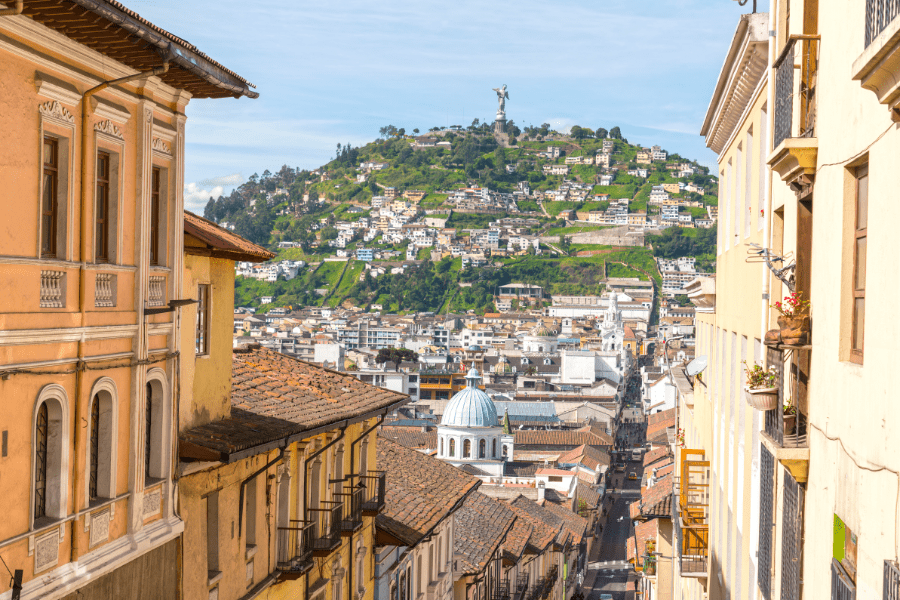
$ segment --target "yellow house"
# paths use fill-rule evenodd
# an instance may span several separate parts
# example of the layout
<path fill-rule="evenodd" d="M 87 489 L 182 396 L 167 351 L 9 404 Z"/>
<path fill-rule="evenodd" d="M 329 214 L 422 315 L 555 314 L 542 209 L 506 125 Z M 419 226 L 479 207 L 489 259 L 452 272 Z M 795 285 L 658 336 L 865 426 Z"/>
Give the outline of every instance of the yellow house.
<path fill-rule="evenodd" d="M 178 508 L 174 471 L 174 424 L 180 356 L 178 307 L 187 296 L 181 285 L 182 207 L 186 107 L 191 98 L 256 97 L 248 83 L 189 44 L 112 1 L 6 2 L 0 14 L 0 80 L 3 84 L 0 124 L 0 202 L 4 225 L 0 241 L 0 364 L 0 494 L 5 515 L 0 524 L 0 558 L 14 576 L 0 578 L 0 598 L 150 598 L 177 597 L 182 519 Z"/>
<path fill-rule="evenodd" d="M 409 397 L 359 382 L 355 377 L 329 370 L 251 344 L 232 349 L 234 261 L 267 261 L 273 254 L 201 218 L 186 212 L 184 286 L 201 302 L 183 311 L 186 322 L 195 326 L 182 328 L 182 348 L 194 347 L 193 355 L 182 363 L 178 466 L 180 511 L 185 522 L 181 596 L 186 599 L 307 598 L 334 600 L 374 598 L 371 556 L 374 532 L 373 519 L 384 503 L 384 478 L 375 465 L 376 425 Z"/>

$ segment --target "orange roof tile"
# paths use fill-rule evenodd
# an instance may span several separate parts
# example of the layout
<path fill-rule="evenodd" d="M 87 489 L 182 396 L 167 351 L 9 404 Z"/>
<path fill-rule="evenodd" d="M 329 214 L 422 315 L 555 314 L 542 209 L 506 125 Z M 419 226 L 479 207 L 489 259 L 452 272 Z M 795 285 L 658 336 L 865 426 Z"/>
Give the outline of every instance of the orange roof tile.
<path fill-rule="evenodd" d="M 275 254 L 225 229 L 206 219 L 196 215 L 188 211 L 184 211 L 184 232 L 207 244 L 207 250 L 211 251 L 213 256 L 239 261 L 261 262 L 273 258 Z M 195 247 L 185 245 L 185 252 L 190 254 Z"/>

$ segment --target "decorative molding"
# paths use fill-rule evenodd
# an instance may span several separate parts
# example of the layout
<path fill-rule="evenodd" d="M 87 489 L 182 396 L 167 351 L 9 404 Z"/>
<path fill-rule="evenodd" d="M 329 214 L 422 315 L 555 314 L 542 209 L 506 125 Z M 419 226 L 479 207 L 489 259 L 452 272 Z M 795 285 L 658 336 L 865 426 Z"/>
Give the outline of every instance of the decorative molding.
<path fill-rule="evenodd" d="M 12 330 L 0 331 L 0 346 L 57 343 L 77 342 L 84 340 L 106 340 L 132 337 L 138 333 L 139 325 L 113 325 L 111 326 L 63 328 Z"/>
<path fill-rule="evenodd" d="M 153 119 L 153 113 L 152 109 L 147 108 L 149 109 L 145 109 L 145 121 L 148 123 L 152 123 Z"/>
<path fill-rule="evenodd" d="M 50 76 L 37 72 L 35 75 L 35 85 L 38 95 L 72 106 L 77 106 L 81 100 L 82 94 L 72 86 L 54 79 Z"/>
<path fill-rule="evenodd" d="M 124 141 L 124 135 L 120 129 L 111 120 L 107 119 L 107 120 L 98 122 L 94 126 L 94 130 L 100 133 L 103 133 L 117 138 Z"/>
<path fill-rule="evenodd" d="M 142 518 L 144 519 L 161 513 L 161 488 L 158 487 L 145 493 L 143 497 L 142 510 Z"/>
<path fill-rule="evenodd" d="M 60 540 L 58 528 L 54 528 L 46 534 L 35 539 L 34 544 L 34 573 L 36 574 L 56 566 L 59 559 L 59 546 Z"/>
<path fill-rule="evenodd" d="M 99 117 L 120 123 L 124 125 L 130 120 L 131 114 L 126 108 L 93 95 L 90 99 L 92 109 L 94 114 Z"/>
<path fill-rule="evenodd" d="M 155 151 L 161 152 L 165 154 L 171 155 L 172 153 L 171 147 L 169 143 L 159 137 L 155 137 L 152 141 L 152 149 Z"/>
<path fill-rule="evenodd" d="M 90 516 L 90 526 L 89 547 L 92 548 L 100 544 L 107 542 L 109 537 L 110 511 L 111 510 L 107 509 Z"/>
<path fill-rule="evenodd" d="M 48 119 L 59 122 L 65 125 L 74 125 L 75 121 L 74 115 L 64 107 L 60 103 L 58 100 L 51 100 L 40 105 L 39 109 L 42 116 Z"/>

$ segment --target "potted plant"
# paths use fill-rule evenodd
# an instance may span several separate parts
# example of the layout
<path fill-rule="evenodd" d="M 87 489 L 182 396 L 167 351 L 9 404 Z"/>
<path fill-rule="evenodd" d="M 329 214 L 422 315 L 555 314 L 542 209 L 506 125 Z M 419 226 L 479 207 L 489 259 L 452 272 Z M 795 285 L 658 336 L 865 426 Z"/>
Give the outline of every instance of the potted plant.
<path fill-rule="evenodd" d="M 796 425 L 797 414 L 796 408 L 790 399 L 783 405 L 784 435 L 790 435 L 794 433 Z"/>
<path fill-rule="evenodd" d="M 776 302 L 771 306 L 781 313 L 777 320 L 779 328 L 771 330 L 765 335 L 765 342 L 770 345 L 802 346 L 809 343 L 810 335 L 810 301 L 803 299 L 803 292 L 793 292 L 784 298 L 783 302 Z"/>
<path fill-rule="evenodd" d="M 748 365 L 744 360 L 745 371 L 747 378 L 744 392 L 746 403 L 757 410 L 771 410 L 776 408 L 778 402 L 777 373 L 774 367 L 764 368 L 760 364 Z"/>

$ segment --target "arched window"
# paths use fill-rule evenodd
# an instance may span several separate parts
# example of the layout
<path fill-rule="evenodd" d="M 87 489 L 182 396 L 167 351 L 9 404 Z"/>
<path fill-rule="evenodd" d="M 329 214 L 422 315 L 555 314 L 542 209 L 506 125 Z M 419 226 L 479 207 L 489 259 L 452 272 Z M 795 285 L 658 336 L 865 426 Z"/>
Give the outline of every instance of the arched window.
<path fill-rule="evenodd" d="M 492 457 L 495 458 L 497 457 L 497 441 L 495 438 L 492 442 Z"/>
<path fill-rule="evenodd" d="M 507 445 L 503 445 L 502 448 L 502 455 L 503 457 L 507 457 L 508 454 L 507 447 L 508 449 Z"/>
<path fill-rule="evenodd" d="M 444 455 L 444 440 L 442 437 L 439 442 L 440 446 L 439 453 L 440 457 Z"/>
<path fill-rule="evenodd" d="M 144 465 L 145 479 L 151 479 L 152 445 L 152 437 L 154 421 L 154 409 L 153 405 L 155 400 L 153 392 L 153 386 L 149 381 L 146 385 L 145 427 L 144 446 Z"/>
<path fill-rule="evenodd" d="M 93 386 L 90 408 L 90 419 L 88 425 L 88 470 L 87 501 L 91 502 L 101 499 L 115 497 L 116 443 L 116 425 L 117 421 L 116 386 L 110 378 L 102 378 Z"/>
<path fill-rule="evenodd" d="M 486 458 L 486 440 L 482 439 L 479 442 L 479 458 Z"/>
<path fill-rule="evenodd" d="M 400 595 L 399 600 L 407 600 L 408 596 L 407 591 L 407 578 L 404 572 L 400 577 L 400 582 L 399 586 L 400 590 Z"/>
<path fill-rule="evenodd" d="M 43 387 L 36 401 L 33 417 L 33 500 L 32 505 L 34 522 L 44 519 L 59 519 L 66 517 L 67 501 L 66 493 L 68 486 L 67 482 L 68 430 L 66 426 L 68 402 L 65 390 L 57 384 L 50 384 Z"/>
<path fill-rule="evenodd" d="M 160 369 L 153 369 L 146 383 L 146 403 L 143 416 L 144 422 L 144 465 L 145 486 L 155 483 L 166 476 L 168 457 L 166 453 L 166 428 L 165 423 L 168 413 L 167 409 L 166 376 L 165 372 Z"/>
<path fill-rule="evenodd" d="M 471 456 L 471 442 L 469 439 L 465 439 L 463 443 L 463 458 L 470 458 Z"/>
<path fill-rule="evenodd" d="M 418 555 L 416 562 L 416 571 L 415 575 L 416 591 L 416 598 L 422 593 L 422 578 L 423 574 L 422 563 L 422 556 Z"/>
<path fill-rule="evenodd" d="M 547 366 L 548 366 L 552 364 L 552 362 L 550 358 L 545 358 L 544 361 L 544 365 Z"/>
<path fill-rule="evenodd" d="M 449 443 L 449 456 L 454 458 L 455 454 L 455 440 L 450 438 Z"/>

